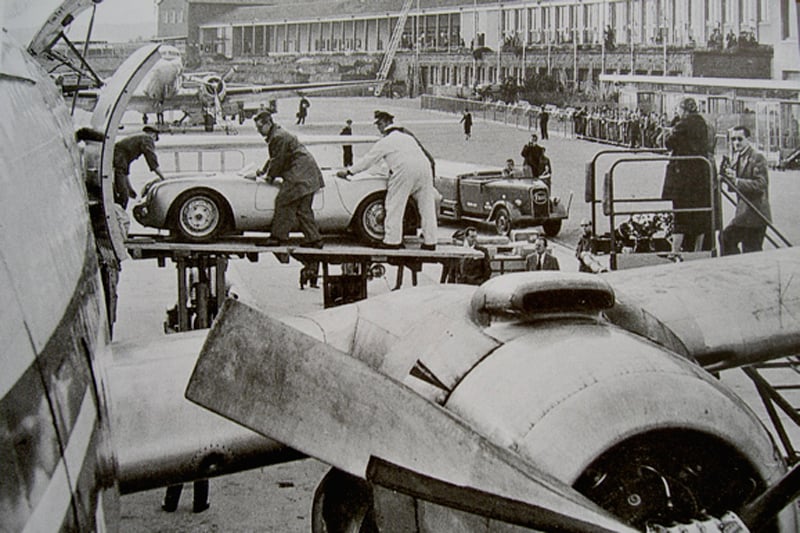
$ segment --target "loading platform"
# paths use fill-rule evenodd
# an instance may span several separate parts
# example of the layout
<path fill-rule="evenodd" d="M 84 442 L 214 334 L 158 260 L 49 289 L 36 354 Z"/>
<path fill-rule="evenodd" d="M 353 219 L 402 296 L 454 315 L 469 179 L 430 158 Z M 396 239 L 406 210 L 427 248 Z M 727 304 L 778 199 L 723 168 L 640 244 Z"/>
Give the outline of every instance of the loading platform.
<path fill-rule="evenodd" d="M 284 246 L 263 246 L 264 238 L 241 236 L 230 237 L 211 243 L 195 243 L 177 242 L 166 236 L 145 234 L 130 234 L 124 244 L 133 259 L 157 259 L 159 267 L 165 267 L 168 260 L 175 264 L 177 272 L 177 303 L 174 309 L 168 311 L 168 319 L 164 329 L 174 331 L 208 328 L 227 294 L 226 273 L 230 259 L 245 259 L 257 263 L 261 254 L 273 254 L 281 263 L 288 263 L 292 257 L 303 264 L 310 283 L 316 283 L 316 277 L 321 265 L 324 306 L 331 307 L 367 298 L 367 285 L 370 278 L 385 273 L 384 264 L 398 267 L 395 289 L 402 287 L 406 267 L 411 273 L 412 284 L 417 285 L 417 275 L 423 264 L 442 264 L 441 282 L 445 282 L 447 272 L 456 267 L 463 258 L 481 258 L 482 254 L 472 249 L 441 242 L 434 251 L 422 250 L 419 243 L 406 239 L 404 248 L 395 250 L 374 248 L 343 240 L 326 240 L 323 249 L 308 248 L 290 243 Z M 342 274 L 333 274 L 330 265 L 342 265 Z"/>

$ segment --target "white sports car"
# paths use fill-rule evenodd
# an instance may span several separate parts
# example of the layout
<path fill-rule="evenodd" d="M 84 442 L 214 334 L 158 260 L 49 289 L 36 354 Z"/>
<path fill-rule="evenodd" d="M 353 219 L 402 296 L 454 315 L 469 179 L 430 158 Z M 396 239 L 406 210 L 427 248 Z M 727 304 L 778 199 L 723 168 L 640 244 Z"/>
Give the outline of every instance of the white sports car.
<path fill-rule="evenodd" d="M 252 164 L 235 172 L 184 172 L 154 184 L 143 198 L 133 209 L 134 218 L 144 226 L 169 230 L 181 240 L 193 242 L 208 242 L 227 234 L 234 234 L 246 231 L 269 231 L 274 213 L 274 204 L 280 185 L 256 179 Z M 387 182 L 387 172 L 375 168 L 357 175 L 348 180 L 336 178 L 335 169 L 322 166 L 325 186 L 314 196 L 313 207 L 317 223 L 324 234 L 352 232 L 365 244 L 375 244 L 383 239 L 384 201 Z M 227 150 L 231 148 L 258 148 L 262 158 L 266 147 L 264 141 L 259 138 L 246 139 L 241 137 L 222 138 L 210 149 L 207 139 L 201 148 L 195 143 L 189 147 L 206 155 L 213 150 Z M 327 136 L 321 139 L 300 139 L 316 153 L 316 145 L 334 145 L 338 155 L 343 144 L 350 144 L 364 152 L 376 138 L 371 136 Z M 419 225 L 418 212 L 411 199 L 407 208 L 404 223 L 405 234 L 414 234 Z M 164 138 L 165 143 L 158 143 L 159 154 L 169 149 L 176 150 L 176 146 L 164 145 L 171 142 Z"/>

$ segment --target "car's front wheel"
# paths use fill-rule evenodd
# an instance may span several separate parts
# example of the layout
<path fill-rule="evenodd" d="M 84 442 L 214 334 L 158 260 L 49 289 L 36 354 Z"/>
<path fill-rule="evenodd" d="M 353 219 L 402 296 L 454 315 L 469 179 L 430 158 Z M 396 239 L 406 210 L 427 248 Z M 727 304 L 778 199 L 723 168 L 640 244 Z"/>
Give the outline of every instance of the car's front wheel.
<path fill-rule="evenodd" d="M 375 193 L 364 199 L 357 209 L 351 225 L 359 240 L 369 245 L 373 245 L 383 241 L 385 233 L 385 220 L 386 216 L 385 201 L 385 193 Z M 415 201 L 409 198 L 403 217 L 403 235 L 410 235 L 415 236 L 420 225 L 420 219 Z"/>
<path fill-rule="evenodd" d="M 494 221 L 496 230 L 499 235 L 503 236 L 507 236 L 510 234 L 512 227 L 511 217 L 509 211 L 504 207 L 499 207 L 495 214 Z"/>
<path fill-rule="evenodd" d="M 213 240 L 223 232 L 225 225 L 225 219 L 226 213 L 224 201 L 216 194 L 206 191 L 196 191 L 183 195 L 176 203 L 174 214 L 173 227 L 181 238 L 193 242 L 205 242 Z"/>
<path fill-rule="evenodd" d="M 558 219 L 552 219 L 544 222 L 542 225 L 545 235 L 549 237 L 555 237 L 559 233 L 562 226 L 562 220 Z"/>
<path fill-rule="evenodd" d="M 381 194 L 374 194 L 365 199 L 359 206 L 356 212 L 353 222 L 353 228 L 360 241 L 370 244 L 376 244 L 382 242 L 384 235 L 384 223 L 386 212 L 384 204 L 385 195 Z"/>

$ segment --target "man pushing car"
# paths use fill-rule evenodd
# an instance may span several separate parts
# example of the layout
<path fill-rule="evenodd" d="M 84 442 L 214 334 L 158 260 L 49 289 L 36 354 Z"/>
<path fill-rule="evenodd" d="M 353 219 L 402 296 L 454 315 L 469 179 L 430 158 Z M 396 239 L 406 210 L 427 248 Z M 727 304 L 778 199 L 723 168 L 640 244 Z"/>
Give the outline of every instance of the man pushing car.
<path fill-rule="evenodd" d="M 258 113 L 254 118 L 256 128 L 268 144 L 270 157 L 257 175 L 274 179 L 280 177 L 283 181 L 275 200 L 275 209 L 269 236 L 265 244 L 270 247 L 288 244 L 289 233 L 298 225 L 305 238 L 301 246 L 323 248 L 322 237 L 314 216 L 312 206 L 314 194 L 324 186 L 322 174 L 313 156 L 297 138 L 274 122 L 270 111 L 265 110 Z"/>

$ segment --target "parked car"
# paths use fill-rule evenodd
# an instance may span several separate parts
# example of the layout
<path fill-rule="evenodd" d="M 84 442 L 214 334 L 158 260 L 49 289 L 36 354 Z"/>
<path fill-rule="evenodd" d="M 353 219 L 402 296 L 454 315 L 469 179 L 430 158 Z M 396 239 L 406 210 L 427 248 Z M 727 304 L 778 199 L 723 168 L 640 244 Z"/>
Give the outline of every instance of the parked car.
<path fill-rule="evenodd" d="M 144 197 L 133 209 L 134 218 L 143 226 L 168 230 L 179 240 L 198 243 L 214 241 L 227 234 L 239 234 L 246 231 L 269 231 L 279 186 L 256 178 L 251 165 L 236 171 L 205 172 L 201 170 L 183 171 L 153 185 Z M 335 177 L 335 169 L 323 166 L 324 187 L 315 195 L 312 207 L 321 231 L 326 234 L 352 232 L 364 244 L 372 245 L 383 240 L 384 202 L 388 175 L 379 168 L 358 174 L 348 181 Z M 206 157 L 210 149 L 222 151 L 231 159 L 230 149 L 257 146 L 263 158 L 264 140 L 213 138 L 208 140 L 188 142 L 188 149 L 197 150 L 199 146 Z M 328 136 L 323 142 L 305 139 L 317 151 L 321 148 L 334 148 L 337 157 L 341 157 L 341 144 L 351 144 L 365 150 L 374 139 L 365 139 L 355 136 L 332 139 Z M 419 224 L 419 216 L 412 199 L 407 208 L 403 229 L 406 234 L 415 234 Z M 187 143 L 169 141 L 158 147 L 160 152 L 168 148 L 185 150 Z M 166 146 L 170 142 L 176 146 Z"/>
<path fill-rule="evenodd" d="M 559 233 L 564 219 L 568 218 L 569 204 L 565 205 L 559 198 L 551 195 L 548 185 L 542 180 L 529 177 L 514 177 L 505 175 L 501 169 L 492 169 L 473 171 L 462 173 L 449 173 L 443 168 L 435 179 L 435 186 L 442 196 L 439 211 L 440 219 L 463 220 L 492 224 L 499 235 L 508 235 L 512 228 L 536 226 L 541 225 L 546 235 L 552 237 Z"/>

